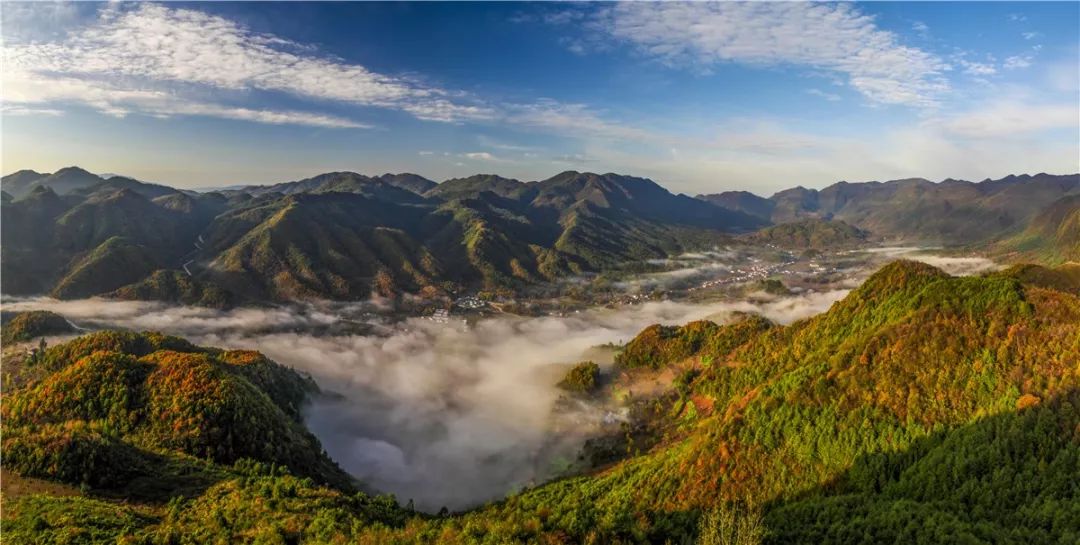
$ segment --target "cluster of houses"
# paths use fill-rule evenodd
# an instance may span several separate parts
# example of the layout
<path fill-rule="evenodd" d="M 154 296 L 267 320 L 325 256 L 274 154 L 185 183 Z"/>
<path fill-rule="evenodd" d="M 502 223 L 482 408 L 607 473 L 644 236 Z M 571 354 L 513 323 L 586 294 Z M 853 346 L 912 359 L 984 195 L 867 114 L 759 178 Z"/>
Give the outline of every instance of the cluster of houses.
<path fill-rule="evenodd" d="M 457 299 L 453 304 L 465 309 L 478 309 L 487 306 L 486 302 L 474 296 L 467 296 Z"/>

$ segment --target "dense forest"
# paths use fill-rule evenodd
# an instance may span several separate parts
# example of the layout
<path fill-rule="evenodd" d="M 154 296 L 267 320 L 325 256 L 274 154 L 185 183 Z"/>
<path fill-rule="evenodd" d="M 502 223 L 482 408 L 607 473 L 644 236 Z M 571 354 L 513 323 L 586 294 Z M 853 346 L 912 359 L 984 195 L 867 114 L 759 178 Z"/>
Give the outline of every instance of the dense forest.
<path fill-rule="evenodd" d="M 922 263 L 899 261 L 886 266 L 825 313 L 784 327 L 748 314 L 724 324 L 706 322 L 648 328 L 626 346 L 616 359 L 621 369 L 682 369 L 670 395 L 654 400 L 655 441 L 627 448 L 620 461 L 533 487 L 464 513 L 418 514 L 404 498 L 380 497 L 344 475 L 303 427 L 297 410 L 316 385 L 258 354 L 199 347 L 177 338 L 150 333 L 99 332 L 47 349 L 4 384 L 4 472 L 47 491 L 4 497 L 4 540 L 14 543 L 619 543 L 781 544 L 922 543 L 1077 543 L 1080 536 L 1080 279 L 1073 268 L 1016 267 L 978 277 L 953 277 Z M 594 389 L 598 370 L 586 361 L 569 373 L 562 386 L 584 396 Z"/>

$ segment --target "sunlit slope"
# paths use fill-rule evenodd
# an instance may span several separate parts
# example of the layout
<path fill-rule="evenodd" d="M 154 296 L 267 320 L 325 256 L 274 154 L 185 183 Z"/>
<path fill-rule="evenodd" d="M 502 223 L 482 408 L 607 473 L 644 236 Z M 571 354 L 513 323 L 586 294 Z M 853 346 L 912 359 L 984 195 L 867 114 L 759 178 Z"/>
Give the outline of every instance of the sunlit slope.
<path fill-rule="evenodd" d="M 661 369 L 674 364 L 686 369 L 673 402 L 656 403 L 667 434 L 651 449 L 597 472 L 544 484 L 468 513 L 434 518 L 417 516 L 366 496 L 353 497 L 278 473 L 215 465 L 227 474 L 178 508 L 142 519 L 136 506 L 119 512 L 98 500 L 20 500 L 5 508 L 6 528 L 26 529 L 34 517 L 49 521 L 49 528 L 85 528 L 102 517 L 137 521 L 108 531 L 110 537 L 127 533 L 157 543 L 189 534 L 201 541 L 253 542 L 273 535 L 288 542 L 429 543 L 676 543 L 697 538 L 702 514 L 741 505 L 735 517 L 761 522 L 764 543 L 1072 543 L 1080 536 L 1080 408 L 1080 298 L 1063 290 L 1072 285 L 1048 269 L 1015 269 L 982 277 L 953 277 L 922 263 L 902 261 L 887 265 L 824 314 L 785 327 L 749 316 L 724 326 L 700 321 L 681 327 L 649 327 L 619 354 L 619 366 Z M 225 353 L 199 352 L 174 340 L 150 338 L 102 347 L 128 356 L 83 355 L 98 340 L 52 349 L 49 361 L 73 361 L 5 405 L 5 424 L 39 417 L 43 425 L 4 436 L 27 445 L 55 444 L 31 434 L 50 433 L 60 421 L 97 420 L 99 428 L 65 425 L 98 449 L 187 441 L 191 431 L 182 425 L 169 432 L 159 424 L 127 424 L 133 402 L 119 392 L 140 390 L 163 365 L 209 369 L 267 394 L 251 414 L 282 414 L 265 422 L 290 421 L 284 407 L 295 405 L 300 387 L 275 388 L 235 371 Z M 285 464 L 287 473 L 311 474 L 291 461 L 310 444 L 298 438 L 288 456 L 247 446 L 244 455 Z M 239 437 L 261 436 L 278 424 L 234 422 L 226 428 Z M 59 401 L 40 393 L 60 383 L 79 397 Z M 185 406 L 183 389 L 167 397 Z M 151 387 L 146 407 L 158 403 Z"/>
<path fill-rule="evenodd" d="M 692 383 L 691 400 L 670 417 L 685 420 L 686 434 L 597 475 L 569 479 L 538 488 L 448 523 L 461 537 L 489 532 L 506 538 L 524 532 L 603 542 L 654 541 L 693 534 L 698 512 L 726 501 L 754 502 L 763 507 L 771 542 L 842 543 L 994 541 L 1068 543 L 1080 536 L 1076 480 L 1080 451 L 1077 381 L 1080 375 L 1080 300 L 1064 292 L 1028 286 L 1008 277 L 953 278 L 930 266 L 900 261 L 884 268 L 825 314 L 785 327 L 752 322 L 720 327 L 697 325 L 660 332 L 651 329 L 628 346 L 621 359 L 639 365 L 665 365 L 665 358 L 700 358 L 704 369 Z"/>
<path fill-rule="evenodd" d="M 1073 195 L 1056 201 L 1035 216 L 1023 232 L 996 245 L 997 251 L 1006 253 L 1013 261 L 1036 261 L 1053 264 L 1071 261 L 1080 262 L 1080 195 Z"/>
<path fill-rule="evenodd" d="M 317 390 L 314 384 L 291 370 L 280 366 L 255 353 L 200 348 L 173 336 L 100 331 L 49 349 L 28 366 L 44 375 L 39 380 L 4 396 L 4 467 L 24 475 L 95 487 L 123 489 L 134 482 L 178 478 L 171 473 L 188 464 L 198 474 L 201 461 L 228 466 L 245 457 L 288 467 L 293 473 L 347 488 L 349 480 L 322 452 L 319 442 L 301 425 L 299 409 L 308 394 Z"/>
<path fill-rule="evenodd" d="M 103 180 L 87 173 L 86 183 L 70 189 L 51 176 L 22 171 L 4 179 L 13 192 L 3 202 L 3 292 L 15 295 L 50 293 L 61 298 L 114 295 L 219 306 L 251 300 L 358 299 L 402 293 L 445 293 L 465 289 L 512 293 L 523 287 L 569 274 L 608 270 L 646 259 L 657 259 L 730 241 L 725 233 L 746 231 L 764 225 L 764 221 L 668 191 L 650 180 L 622 175 L 566 172 L 544 181 L 526 183 L 486 174 L 437 184 L 413 174 L 370 176 L 337 171 L 294 182 L 200 194 L 119 177 Z M 200 287 L 180 287 L 188 281 Z"/>

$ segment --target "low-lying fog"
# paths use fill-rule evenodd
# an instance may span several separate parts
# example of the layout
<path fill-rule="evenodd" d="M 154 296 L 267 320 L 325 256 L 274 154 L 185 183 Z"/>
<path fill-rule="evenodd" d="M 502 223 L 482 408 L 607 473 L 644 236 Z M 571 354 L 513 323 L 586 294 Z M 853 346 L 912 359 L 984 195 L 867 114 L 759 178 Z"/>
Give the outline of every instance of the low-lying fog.
<path fill-rule="evenodd" d="M 554 386 L 569 364 L 586 358 L 609 364 L 611 354 L 594 348 L 601 344 L 625 342 L 650 323 L 680 324 L 705 317 L 720 321 L 734 311 L 755 312 L 783 324 L 822 312 L 849 291 L 839 288 L 775 298 L 760 297 L 695 304 L 671 301 L 655 301 L 613 309 L 597 308 L 565 316 L 484 318 L 468 328 L 458 319 L 444 324 L 418 317 L 380 326 L 380 335 L 366 335 L 332 327 L 364 310 L 363 304 L 234 309 L 225 311 L 151 303 L 101 300 L 59 301 L 45 298 L 7 299 L 3 306 L 6 311 L 41 309 L 56 311 L 80 327 L 156 330 L 183 336 L 202 345 L 258 349 L 278 362 L 310 373 L 328 395 L 315 400 L 305 412 L 306 422 L 330 454 L 347 471 L 377 490 L 395 494 L 402 503 L 411 498 L 423 510 L 460 509 L 500 497 L 517 488 L 549 478 L 578 451 L 585 436 L 552 431 L 553 409 L 561 392 Z M 602 408 L 583 406 L 578 420 L 585 426 L 600 419 Z"/>

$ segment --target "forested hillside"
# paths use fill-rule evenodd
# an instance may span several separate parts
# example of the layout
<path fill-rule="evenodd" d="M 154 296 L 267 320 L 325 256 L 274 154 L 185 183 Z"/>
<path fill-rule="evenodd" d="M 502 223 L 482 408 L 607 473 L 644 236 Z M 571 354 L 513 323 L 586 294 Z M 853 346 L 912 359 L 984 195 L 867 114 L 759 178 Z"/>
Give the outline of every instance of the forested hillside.
<path fill-rule="evenodd" d="M 85 486 L 72 497 L 23 496 L 5 501 L 4 540 L 79 538 L 137 543 L 213 542 L 498 543 L 1072 543 L 1080 539 L 1080 391 L 1080 287 L 1071 271 L 1022 266 L 980 277 L 953 277 L 923 263 L 900 261 L 886 266 L 823 314 L 784 327 L 750 315 L 726 324 L 701 323 L 647 328 L 617 356 L 620 368 L 680 369 L 670 393 L 642 401 L 659 434 L 649 443 L 627 443 L 622 461 L 532 488 L 463 514 L 422 515 L 352 490 L 296 421 L 297 402 L 311 387 L 301 378 L 252 353 L 223 352 L 152 334 L 97 333 L 48 350 L 17 389 L 4 392 L 5 470 Z"/>
<path fill-rule="evenodd" d="M 50 175 L 23 170 L 3 178 L 2 265 L 5 294 L 49 294 L 63 299 L 101 295 L 222 306 L 251 301 L 284 301 L 315 298 L 356 299 L 407 292 L 433 294 L 475 289 L 504 294 L 570 274 L 611 271 L 633 263 L 738 242 L 817 248 L 860 245 L 864 240 L 899 239 L 949 245 L 978 243 L 1048 264 L 1074 259 L 1079 176 L 1016 176 L 976 183 L 951 180 L 935 183 L 920 179 L 833 185 L 820 191 L 796 187 L 765 199 L 743 191 L 691 198 L 671 193 L 651 180 L 624 175 L 565 172 L 543 181 L 523 182 L 494 175 L 479 175 L 437 183 L 414 174 L 366 175 L 337 171 L 294 182 L 202 193 L 184 191 L 117 176 L 105 179 L 73 166 Z M 730 236 L 767 228 L 741 240 Z"/>
<path fill-rule="evenodd" d="M 820 190 L 797 187 L 778 192 L 767 199 L 742 191 L 698 196 L 698 198 L 727 209 L 741 211 L 780 224 L 807 219 L 842 220 L 877 237 L 908 239 L 948 245 L 994 241 L 1024 230 L 1031 221 L 1050 205 L 1067 196 L 1080 194 L 1080 174 L 1054 175 L 1040 173 L 1036 175 L 1012 175 L 1001 179 L 976 182 L 949 179 L 936 183 L 922 178 L 860 183 L 839 182 Z"/>
<path fill-rule="evenodd" d="M 356 299 L 407 292 L 441 293 L 463 289 L 508 291 L 568 274 L 613 269 L 634 261 L 660 258 L 725 242 L 727 234 L 762 227 L 763 221 L 669 192 L 650 180 L 619 175 L 567 172 L 545 181 L 524 183 L 490 175 L 437 183 L 412 174 L 389 174 L 373 177 L 347 172 L 329 173 L 296 182 L 198 194 L 120 177 L 103 179 L 73 167 L 51 175 L 24 170 L 4 178 L 3 227 L 3 292 L 10 294 L 49 294 L 63 299 L 102 295 L 224 306 L 244 301 L 282 301 L 312 298 Z"/>

